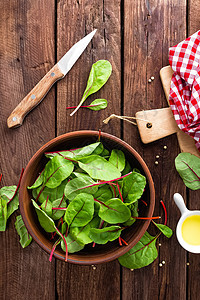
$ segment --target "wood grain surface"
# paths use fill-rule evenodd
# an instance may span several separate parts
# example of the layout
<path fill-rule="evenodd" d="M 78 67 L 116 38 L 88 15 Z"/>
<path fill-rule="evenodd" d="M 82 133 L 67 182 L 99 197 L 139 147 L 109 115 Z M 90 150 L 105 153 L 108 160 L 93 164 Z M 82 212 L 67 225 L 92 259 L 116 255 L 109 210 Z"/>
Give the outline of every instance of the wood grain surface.
<path fill-rule="evenodd" d="M 155 215 L 164 216 L 160 202 L 161 198 L 166 205 L 168 212 L 168 225 L 175 231 L 180 214 L 172 199 L 174 192 L 181 193 L 190 209 L 199 209 L 199 191 L 193 192 L 186 190 L 174 167 L 174 160 L 179 151 L 176 134 L 147 145 L 142 143 L 136 126 L 114 119 L 104 126 L 102 121 L 111 114 L 134 116 L 137 111 L 166 107 L 167 103 L 159 76 L 160 69 L 168 64 L 168 49 L 199 29 L 199 1 L 195 0 L 134 0 L 33 0 L 1 0 L 0 5 L 1 16 L 0 21 L 0 64 L 1 76 L 0 91 L 1 95 L 0 108 L 0 128 L 1 136 L 0 159 L 0 173 L 3 173 L 2 185 L 17 184 L 21 170 L 40 147 L 55 136 L 74 130 L 87 129 L 102 130 L 122 138 L 137 150 L 145 160 L 151 172 L 155 184 L 156 200 Z M 47 254 L 34 242 L 23 250 L 18 241 L 18 237 L 14 227 L 15 217 L 19 213 L 15 213 L 8 222 L 6 232 L 0 232 L 0 299 L 6 300 L 21 299 L 40 299 L 127 300 L 131 299 L 154 300 L 160 299 L 167 300 L 199 300 L 199 281 L 200 255 L 189 254 L 178 244 L 175 233 L 171 239 L 160 237 L 158 243 L 159 257 L 153 264 L 142 269 L 132 271 L 121 267 L 117 261 L 95 266 L 80 266 L 66 263 L 54 259 L 49 263 Z M 21 127 L 8 130 L 6 121 L 10 113 L 17 105 L 73 44 L 96 28 L 97 32 L 91 43 L 65 78 L 56 84 L 41 103 L 25 119 Z M 101 90 L 87 99 L 88 104 L 96 98 L 106 98 L 108 102 L 108 109 L 97 112 L 81 109 L 72 117 L 66 107 L 78 105 L 84 91 L 92 64 L 100 59 L 108 59 L 114 68 L 110 79 Z M 149 233 L 155 233 L 155 227 L 149 227 Z M 153 76 L 155 78 L 150 84 L 147 80 Z M 165 261 L 162 267 L 158 267 L 161 261 Z"/>

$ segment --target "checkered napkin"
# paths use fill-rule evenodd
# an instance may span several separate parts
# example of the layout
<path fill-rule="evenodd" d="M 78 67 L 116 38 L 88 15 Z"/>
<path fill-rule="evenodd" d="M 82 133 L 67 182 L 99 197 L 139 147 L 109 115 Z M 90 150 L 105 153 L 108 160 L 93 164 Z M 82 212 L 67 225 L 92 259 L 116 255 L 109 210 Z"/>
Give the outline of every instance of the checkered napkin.
<path fill-rule="evenodd" d="M 172 77 L 169 98 L 169 102 L 176 121 L 180 129 L 194 138 L 197 147 L 200 152 L 200 30 L 188 38 L 177 45 L 169 49 L 169 61 L 174 73 Z"/>

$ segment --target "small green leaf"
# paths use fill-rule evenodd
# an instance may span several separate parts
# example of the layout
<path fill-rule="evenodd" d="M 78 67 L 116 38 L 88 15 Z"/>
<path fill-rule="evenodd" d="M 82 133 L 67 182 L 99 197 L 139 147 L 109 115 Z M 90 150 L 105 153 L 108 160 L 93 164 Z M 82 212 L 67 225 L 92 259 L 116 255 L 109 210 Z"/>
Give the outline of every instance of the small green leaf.
<path fill-rule="evenodd" d="M 42 203 L 46 201 L 47 197 L 49 197 L 49 201 L 53 202 L 54 201 L 58 199 L 63 197 L 65 187 L 68 181 L 68 179 L 66 179 L 62 181 L 60 185 L 55 188 L 52 188 L 44 187 L 44 190 L 41 186 L 37 188 L 32 190 L 33 199 L 34 198 L 36 199 L 42 188 L 43 190 L 38 199 L 39 202 Z"/>
<path fill-rule="evenodd" d="M 54 222 L 45 212 L 40 209 L 40 208 L 34 200 L 32 200 L 32 202 L 36 210 L 37 216 L 38 214 L 38 219 L 40 224 L 46 232 L 54 232 L 56 231 L 56 227 Z"/>
<path fill-rule="evenodd" d="M 185 153 L 181 153 L 176 157 L 175 161 L 175 165 L 176 169 L 183 180 L 184 184 L 189 188 L 193 190 L 197 190 L 200 189 L 200 158 L 192 154 L 183 152 Z"/>
<path fill-rule="evenodd" d="M 144 191 L 144 190 L 146 183 L 146 178 L 142 175 L 138 173 L 133 171 L 131 174 L 123 178 L 122 193 L 124 201 L 124 203 L 129 204 L 133 203 L 141 197 Z"/>
<path fill-rule="evenodd" d="M 52 203 L 48 200 L 49 201 L 45 201 L 41 204 L 41 208 L 48 216 L 52 217 Z"/>
<path fill-rule="evenodd" d="M 113 198 L 109 200 L 104 203 L 102 201 L 101 205 L 99 213 L 98 213 L 100 218 L 111 224 L 121 223 L 125 222 L 129 219 L 131 215 L 131 211 L 130 210 L 121 200 Z"/>
<path fill-rule="evenodd" d="M 100 187 L 96 193 L 94 194 L 94 198 L 100 201 L 105 202 L 108 200 L 110 200 L 113 196 L 113 194 L 109 186 L 105 185 L 101 186 Z"/>
<path fill-rule="evenodd" d="M 0 195 L 0 231 L 4 231 L 6 230 L 7 216 L 7 203 L 5 199 L 3 199 Z"/>
<path fill-rule="evenodd" d="M 74 166 L 72 162 L 67 160 L 64 158 L 59 156 L 55 156 L 47 163 L 44 170 L 43 181 L 43 185 L 48 187 L 51 188 L 55 188 L 60 185 L 62 181 L 68 177 L 72 172 L 74 168 Z"/>
<path fill-rule="evenodd" d="M 168 238 L 169 238 L 173 235 L 173 231 L 167 226 L 163 224 L 158 224 L 153 221 L 153 222 L 162 233 Z"/>
<path fill-rule="evenodd" d="M 132 269 L 138 269 L 146 266 L 150 264 L 157 258 L 158 254 L 157 250 L 155 245 L 157 237 L 153 237 L 147 232 L 145 232 L 145 233 L 138 243 L 130 250 L 118 259 L 121 265 L 127 268 Z"/>
<path fill-rule="evenodd" d="M 93 228 L 98 228 L 100 223 L 100 218 L 97 216 L 93 218 L 88 224 L 83 227 L 72 227 L 70 231 L 71 236 L 81 245 L 85 245 L 91 243 L 93 240 L 89 237 L 89 233 L 92 227 Z"/>
<path fill-rule="evenodd" d="M 61 151 L 49 152 L 45 153 L 45 156 L 51 158 L 52 158 L 55 156 L 61 156 L 65 158 L 70 158 L 74 160 L 77 160 L 83 157 L 90 155 L 99 147 L 101 143 L 99 142 L 97 142 L 77 149 L 73 149 Z"/>
<path fill-rule="evenodd" d="M 117 169 L 119 169 L 120 173 L 125 167 L 125 157 L 124 153 L 121 150 L 115 149 L 113 150 L 112 150 L 109 160 L 109 162 L 113 164 Z"/>
<path fill-rule="evenodd" d="M 78 106 L 77 107 L 70 115 L 71 116 L 77 111 L 87 98 L 90 95 L 98 91 L 107 81 L 110 76 L 112 71 L 112 67 L 109 61 L 105 60 L 100 60 L 93 64 L 90 72 L 88 80 L 87 85 L 82 98 Z"/>
<path fill-rule="evenodd" d="M 102 229 L 92 228 L 90 231 L 89 237 L 96 243 L 99 244 L 105 244 L 109 241 L 113 241 L 119 237 L 121 233 L 122 230 L 120 226 L 110 226 Z"/>
<path fill-rule="evenodd" d="M 78 244 L 76 240 L 70 235 L 70 233 L 66 236 L 68 237 L 64 236 L 64 237 L 67 243 L 68 251 L 68 253 L 72 253 L 77 252 L 83 249 L 85 247 L 82 245 Z M 61 240 L 61 247 L 64 252 L 66 252 L 66 250 L 65 245 L 63 240 Z"/>
<path fill-rule="evenodd" d="M 91 221 L 93 217 L 94 211 L 94 199 L 92 195 L 84 193 L 80 193 L 82 194 L 77 195 L 73 200 L 68 206 L 64 216 L 64 219 L 70 227 L 81 227 L 85 225 Z"/>
<path fill-rule="evenodd" d="M 87 178 L 86 176 L 78 178 L 73 179 L 68 182 L 65 188 L 64 193 L 67 199 L 69 199 L 71 202 L 78 194 L 82 193 L 95 194 L 98 189 L 98 186 L 92 186 L 91 188 L 91 185 L 95 184 L 95 180 L 94 182 L 87 174 Z M 88 189 L 87 186 L 90 186 Z"/>
<path fill-rule="evenodd" d="M 88 107 L 90 110 L 97 111 L 104 109 L 107 107 L 107 100 L 105 99 L 94 99 L 96 100 L 92 101 Z"/>
<path fill-rule="evenodd" d="M 26 188 L 30 189 L 34 189 L 37 188 L 42 185 L 43 181 L 44 170 L 43 172 L 42 170 L 42 172 L 37 178 L 33 185 L 29 187 Z"/>
<path fill-rule="evenodd" d="M 26 228 L 21 215 L 20 215 L 16 217 L 15 227 L 19 236 L 20 236 L 20 243 L 23 248 L 27 247 L 31 242 L 32 241 L 32 237 L 29 234 Z"/>
<path fill-rule="evenodd" d="M 17 186 L 13 185 L 14 186 L 5 186 L 0 189 L 0 197 L 6 201 L 7 203 L 9 202 L 9 205 L 8 203 L 7 205 L 7 219 L 11 216 L 13 212 L 14 212 L 18 209 L 19 205 L 19 201 L 18 192 L 13 199 L 12 199 L 13 195 L 14 196 Z M 10 198 L 11 199 L 13 200 L 10 202 Z"/>
<path fill-rule="evenodd" d="M 61 198 L 59 199 L 58 199 L 52 202 L 52 207 L 55 208 L 63 208 L 67 207 L 67 204 L 65 199 Z M 65 210 L 53 210 L 51 217 L 53 220 L 57 220 L 61 218 L 65 213 Z"/>
<path fill-rule="evenodd" d="M 81 159 L 78 163 L 80 168 L 81 168 L 86 172 L 94 179 L 105 180 L 112 180 L 120 177 L 121 175 L 120 171 L 112 164 L 104 158 L 100 156 L 96 155 L 91 155 L 91 156 L 84 158 Z"/>

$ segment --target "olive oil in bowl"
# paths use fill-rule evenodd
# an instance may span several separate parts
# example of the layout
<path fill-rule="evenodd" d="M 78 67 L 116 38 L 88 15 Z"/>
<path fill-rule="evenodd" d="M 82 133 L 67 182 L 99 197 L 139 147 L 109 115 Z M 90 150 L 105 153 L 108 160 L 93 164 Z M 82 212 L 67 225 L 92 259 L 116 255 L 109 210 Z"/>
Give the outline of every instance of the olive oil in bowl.
<path fill-rule="evenodd" d="M 193 216 L 188 216 L 183 222 L 181 230 L 182 234 L 182 236 L 185 242 L 191 245 L 200 245 L 200 215 L 191 215 Z"/>

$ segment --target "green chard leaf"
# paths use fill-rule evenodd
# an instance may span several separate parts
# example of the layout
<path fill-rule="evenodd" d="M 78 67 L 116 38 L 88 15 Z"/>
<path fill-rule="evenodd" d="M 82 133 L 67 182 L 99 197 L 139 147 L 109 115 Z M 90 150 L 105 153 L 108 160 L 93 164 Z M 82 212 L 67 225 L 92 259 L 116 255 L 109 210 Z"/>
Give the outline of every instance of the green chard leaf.
<path fill-rule="evenodd" d="M 131 212 L 130 210 L 121 200 L 113 198 L 105 202 L 106 203 L 101 202 L 101 204 L 100 209 L 98 214 L 100 218 L 111 224 L 122 223 L 126 222 L 130 217 L 131 216 Z"/>
<path fill-rule="evenodd" d="M 71 235 L 70 232 L 67 236 L 67 238 L 64 234 L 65 241 L 66 239 L 68 249 L 68 253 L 72 253 L 77 252 L 83 249 L 84 247 L 84 246 L 79 244 Z M 65 245 L 63 240 L 61 240 L 61 247 L 64 252 L 66 252 L 66 250 Z"/>
<path fill-rule="evenodd" d="M 70 229 L 70 233 L 73 238 L 81 245 L 85 245 L 90 243 L 94 241 L 89 237 L 89 233 L 92 228 L 98 228 L 100 224 L 100 218 L 97 216 L 96 216 L 86 225 L 82 227 L 73 227 Z"/>
<path fill-rule="evenodd" d="M 92 195 L 84 193 L 80 193 L 82 194 L 77 195 L 73 200 L 68 206 L 64 216 L 65 223 L 66 221 L 69 227 L 79 227 L 83 226 L 87 224 L 92 220 L 94 212 L 94 199 Z"/>
<path fill-rule="evenodd" d="M 155 243 L 157 238 L 152 236 L 147 232 L 145 232 L 145 233 L 138 243 L 130 250 L 118 259 L 121 265 L 127 268 L 132 269 L 138 269 L 146 266 L 150 264 L 157 258 L 158 254 Z"/>
<path fill-rule="evenodd" d="M 69 158 L 75 160 L 77 160 L 81 158 L 92 154 L 100 145 L 100 144 L 103 145 L 99 142 L 98 142 L 85 146 L 81 148 L 67 150 L 61 151 L 49 152 L 45 153 L 45 156 L 49 158 L 53 158 L 55 156 L 60 156 L 65 158 Z"/>
<path fill-rule="evenodd" d="M 105 99 L 96 99 L 90 103 L 91 104 L 86 107 L 90 109 L 90 110 L 97 111 L 104 109 L 107 107 L 107 100 Z"/>
<path fill-rule="evenodd" d="M 44 169 L 39 176 L 38 176 L 36 180 L 32 186 L 28 187 L 28 189 L 35 189 L 42 185 L 43 181 Z"/>
<path fill-rule="evenodd" d="M 200 189 L 200 158 L 192 154 L 188 153 L 181 153 L 176 157 L 175 161 L 175 165 L 176 169 L 183 180 L 184 184 L 189 188 L 193 190 L 197 190 Z"/>
<path fill-rule="evenodd" d="M 131 174 L 123 178 L 122 190 L 123 200 L 124 198 L 124 203 L 129 204 L 133 203 L 139 199 L 142 195 L 144 191 L 144 189 L 146 185 L 146 178 L 142 175 L 138 173 L 133 171 Z"/>
<path fill-rule="evenodd" d="M 96 183 L 87 175 L 87 176 L 75 178 L 69 181 L 66 186 L 64 192 L 65 195 L 67 199 L 69 199 L 71 202 L 78 194 L 83 193 L 94 194 L 97 192 L 98 188 L 98 186 L 91 186 Z M 86 187 L 89 186 L 88 188 Z"/>
<path fill-rule="evenodd" d="M 68 179 L 66 179 L 62 181 L 60 185 L 55 188 L 51 188 L 45 187 L 44 188 L 41 186 L 37 188 L 32 190 L 32 194 L 34 199 L 36 199 L 42 188 L 43 190 L 38 199 L 39 202 L 42 203 L 46 201 L 47 197 L 50 199 L 48 200 L 52 202 L 58 199 L 62 198 L 62 195 L 63 197 L 65 187 L 68 181 Z"/>
<path fill-rule="evenodd" d="M 77 107 L 70 115 L 71 116 L 77 111 L 87 98 L 90 95 L 96 92 L 106 83 L 110 76 L 112 71 L 112 67 L 109 61 L 105 60 L 100 60 L 95 63 L 92 66 L 89 76 L 86 88 L 83 95 L 81 100 L 78 106 Z"/>
<path fill-rule="evenodd" d="M 19 201 L 18 192 L 13 199 L 12 199 L 13 195 L 14 196 L 17 186 L 13 185 L 14 186 L 5 186 L 0 189 L 0 197 L 6 201 L 7 203 L 9 202 L 9 205 L 8 203 L 7 205 L 7 219 L 11 216 L 13 212 L 14 212 L 18 209 L 19 205 Z M 13 200 L 10 202 L 10 198 L 11 199 Z"/>
<path fill-rule="evenodd" d="M 55 188 L 60 185 L 62 181 L 68 177 L 72 172 L 74 168 L 74 166 L 72 162 L 65 159 L 65 158 L 58 156 L 57 156 L 53 158 L 46 164 L 44 171 L 43 178 L 43 185 L 48 187 L 51 188 Z"/>
<path fill-rule="evenodd" d="M 19 236 L 20 236 L 20 243 L 23 248 L 27 247 L 31 242 L 32 241 L 32 237 L 29 234 L 26 228 L 21 215 L 20 215 L 16 217 L 15 227 Z"/>
<path fill-rule="evenodd" d="M 47 197 L 47 200 L 42 203 L 41 208 L 48 216 L 52 217 L 52 204 L 48 199 Z"/>
<path fill-rule="evenodd" d="M 132 171 L 132 169 L 128 161 L 126 161 L 125 166 L 125 167 L 122 172 L 122 176 L 127 174 Z"/>
<path fill-rule="evenodd" d="M 120 226 L 110 226 L 102 229 L 92 228 L 90 231 L 89 237 L 96 243 L 99 244 L 105 244 L 109 241 L 113 241 L 119 237 L 121 233 L 122 229 Z"/>
<path fill-rule="evenodd" d="M 56 227 L 54 221 L 42 210 L 40 208 L 34 200 L 32 200 L 32 202 L 36 210 L 37 216 L 38 214 L 38 219 L 40 224 L 46 232 L 54 232 L 56 231 Z"/>
<path fill-rule="evenodd" d="M 0 195 L 0 231 L 4 231 L 6 230 L 7 216 L 7 203 L 5 199 L 3 199 Z"/>
<path fill-rule="evenodd" d="M 55 200 L 52 202 L 52 207 L 55 208 L 66 208 L 67 206 L 66 200 L 62 198 Z M 65 213 L 65 210 L 53 210 L 52 213 L 51 217 L 53 220 L 57 220 L 61 218 Z"/>
<path fill-rule="evenodd" d="M 173 235 L 173 231 L 167 226 L 163 224 L 158 224 L 153 221 L 153 222 L 158 229 L 168 238 L 169 238 Z"/>
<path fill-rule="evenodd" d="M 124 226 L 131 226 L 136 220 L 136 219 L 132 217 L 138 217 L 138 201 L 137 201 L 133 203 L 128 206 L 128 207 L 131 211 L 131 215 L 130 219 L 123 223 Z"/>
<path fill-rule="evenodd" d="M 109 162 L 113 164 L 117 169 L 119 169 L 120 173 L 125 168 L 126 160 L 125 162 L 125 157 L 124 153 L 121 150 L 115 149 L 113 150 L 112 150 L 109 160 Z"/>
<path fill-rule="evenodd" d="M 121 175 L 120 171 L 112 164 L 104 158 L 100 156 L 96 155 L 91 155 L 91 156 L 84 158 L 80 159 L 80 160 L 78 163 L 80 168 L 87 172 L 93 179 L 106 180 L 104 181 L 108 180 L 107 181 L 119 178 Z"/>

